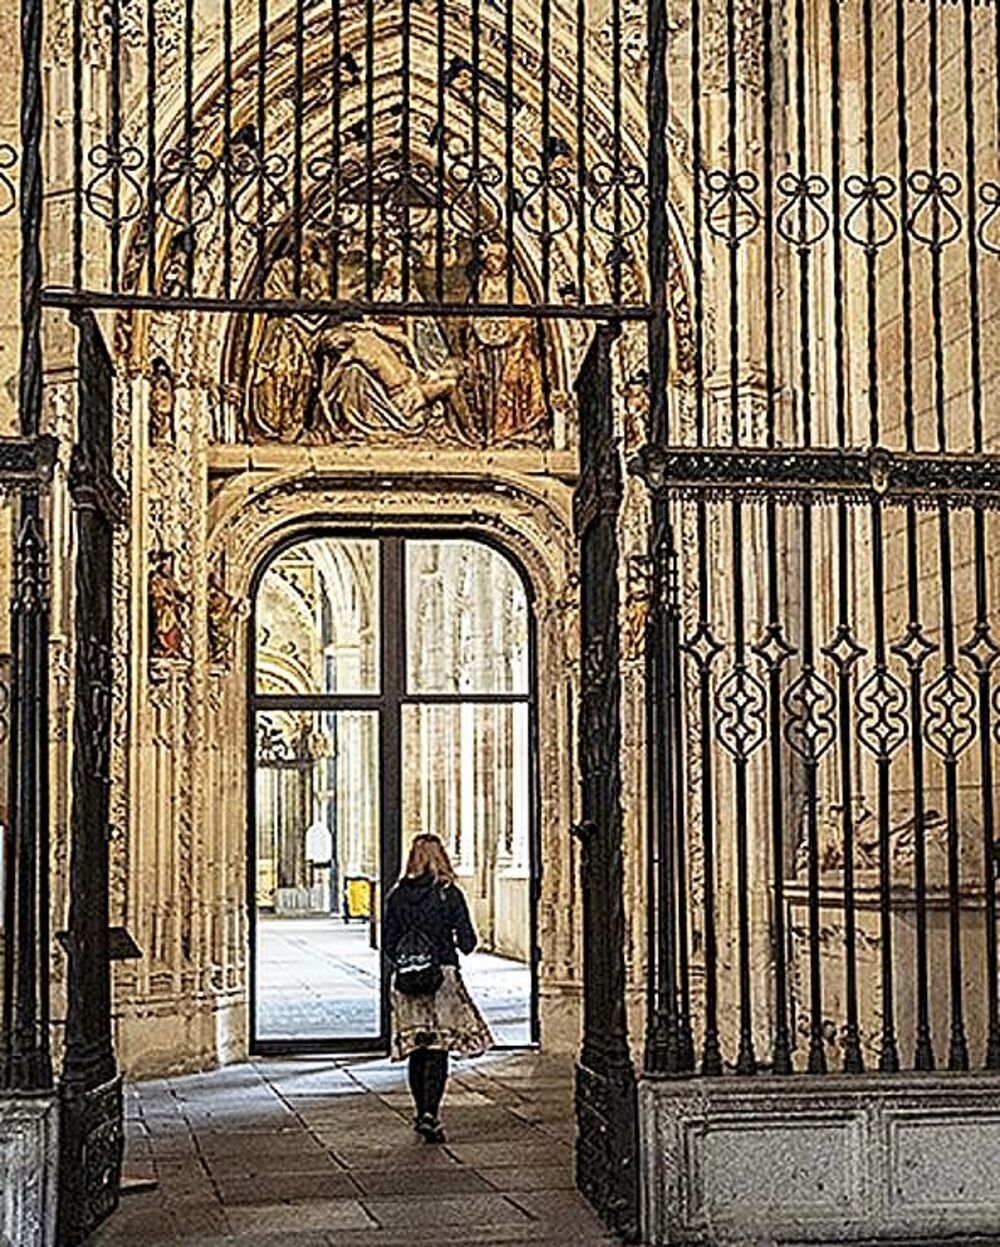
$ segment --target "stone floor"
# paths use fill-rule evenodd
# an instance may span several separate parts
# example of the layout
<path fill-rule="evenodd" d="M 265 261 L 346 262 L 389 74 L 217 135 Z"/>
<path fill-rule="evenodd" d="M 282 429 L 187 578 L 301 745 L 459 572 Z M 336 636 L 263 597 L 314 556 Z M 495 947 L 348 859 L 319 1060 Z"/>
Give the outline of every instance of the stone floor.
<path fill-rule="evenodd" d="M 459 1247 L 476 1244 L 539 1244 L 584 1247 L 612 1241 L 572 1184 L 571 1062 L 562 1059 L 524 1052 L 496 1054 L 457 1064 L 442 1111 L 449 1139 L 444 1147 L 429 1146 L 413 1135 L 404 1069 L 381 1059 L 263 1060 L 199 1075 L 136 1083 L 127 1088 L 127 1175 L 157 1181 L 156 1189 L 125 1194 L 119 1212 L 90 1238 L 88 1247 L 146 1247 L 182 1243 L 197 1247 L 234 1242 L 249 1247 Z"/>
<path fill-rule="evenodd" d="M 263 915 L 258 919 L 256 979 L 256 1022 L 258 1039 L 269 1040 L 331 1039 L 354 1040 L 379 1036 L 378 1005 L 380 997 L 380 955 L 370 947 L 368 925 L 346 924 L 338 918 L 278 918 Z M 530 1042 L 531 975 L 528 965 L 477 951 L 462 960 L 463 977 L 492 1030 L 496 1042 L 503 1046 L 521 1046 Z"/>

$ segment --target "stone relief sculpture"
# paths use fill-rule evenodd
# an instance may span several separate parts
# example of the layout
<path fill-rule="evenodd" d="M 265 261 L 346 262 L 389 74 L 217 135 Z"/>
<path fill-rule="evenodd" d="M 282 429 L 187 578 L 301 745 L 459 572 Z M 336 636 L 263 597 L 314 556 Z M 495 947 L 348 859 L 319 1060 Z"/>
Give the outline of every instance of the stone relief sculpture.
<path fill-rule="evenodd" d="M 553 420 L 544 371 L 544 338 L 538 325 L 530 320 L 402 318 L 386 313 L 349 319 L 335 317 L 275 316 L 256 319 L 246 333 L 242 361 L 244 402 L 242 435 L 250 442 L 412 444 L 416 437 L 433 444 L 473 447 L 550 446 Z M 503 244 L 494 240 L 475 261 L 455 259 L 451 280 L 464 283 L 467 295 L 476 283 L 479 302 L 507 301 L 507 257 Z M 306 241 L 300 271 L 301 289 L 321 299 L 329 287 L 329 256 L 322 244 Z M 398 251 L 382 258 L 373 301 L 391 303 L 401 301 L 402 265 Z M 339 288 L 358 298 L 363 294 L 364 263 L 357 253 L 341 261 Z M 268 294 L 288 297 L 296 267 L 286 255 L 274 263 L 268 277 Z M 408 300 L 415 303 L 432 295 L 420 285 L 427 278 L 416 257 Z"/>
<path fill-rule="evenodd" d="M 174 410 L 175 406 L 175 390 L 174 379 L 170 368 L 165 359 L 158 355 L 152 361 L 151 368 L 148 413 L 148 431 L 150 446 L 174 445 L 175 440 Z"/>
<path fill-rule="evenodd" d="M 499 445 L 531 444 L 537 440 L 549 417 L 542 367 L 537 325 L 529 319 L 496 319 L 476 317 L 470 326 L 475 345 L 469 356 L 472 373 L 471 381 L 479 407 L 492 414 L 493 443 Z M 506 303 L 508 287 L 506 250 L 502 243 L 494 241 L 489 244 L 483 257 L 479 283 L 479 298 L 484 303 Z M 515 281 L 515 301 L 528 301 L 521 282 Z"/>
<path fill-rule="evenodd" d="M 178 660 L 188 657 L 188 596 L 181 588 L 175 574 L 173 553 L 161 549 L 153 554 L 148 575 L 149 655 L 151 661 Z"/>
<path fill-rule="evenodd" d="M 209 662 L 216 666 L 225 667 L 230 663 L 234 647 L 236 607 L 235 599 L 225 590 L 223 569 L 215 566 L 209 573 L 207 592 L 207 614 Z"/>

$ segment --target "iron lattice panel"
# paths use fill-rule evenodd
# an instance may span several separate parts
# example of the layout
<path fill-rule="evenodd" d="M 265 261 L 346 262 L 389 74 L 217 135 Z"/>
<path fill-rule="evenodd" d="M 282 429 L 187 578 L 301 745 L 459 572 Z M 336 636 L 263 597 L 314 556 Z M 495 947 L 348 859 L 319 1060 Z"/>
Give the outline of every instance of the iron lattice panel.
<path fill-rule="evenodd" d="M 642 316 L 645 306 L 646 146 L 640 90 L 624 57 L 625 18 L 617 1 L 609 10 L 542 0 L 449 2 L 260 0 L 255 7 L 110 0 L 102 5 L 76 4 L 65 54 L 73 75 L 71 263 L 48 265 L 46 298 L 51 304 L 366 312 L 386 305 L 420 314 L 457 312 L 473 303 L 481 313 Z"/>

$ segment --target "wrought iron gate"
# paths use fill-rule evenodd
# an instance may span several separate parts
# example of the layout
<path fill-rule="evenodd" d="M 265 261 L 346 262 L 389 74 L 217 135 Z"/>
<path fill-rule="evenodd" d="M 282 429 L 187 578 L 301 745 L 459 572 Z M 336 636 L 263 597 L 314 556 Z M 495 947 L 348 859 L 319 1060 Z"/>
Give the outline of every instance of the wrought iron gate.
<path fill-rule="evenodd" d="M 577 1178 L 581 1188 L 613 1228 L 631 1238 L 638 1228 L 636 1089 L 628 1042 L 625 997 L 621 775 L 620 659 L 617 525 L 622 496 L 621 466 L 614 430 L 610 349 L 618 330 L 604 326 L 597 331 L 578 378 L 580 446 L 580 480 L 574 499 L 575 528 L 580 548 L 581 625 L 581 681 L 578 730 L 581 783 L 581 821 L 574 830 L 582 846 L 584 959 L 583 970 L 584 1006 L 583 1044 L 577 1071 L 576 1106 L 578 1127 Z"/>
<path fill-rule="evenodd" d="M 553 372 L 569 358 L 570 324 L 652 323 L 650 384 L 663 381 L 665 178 L 665 8 L 635 6 L 561 5 L 554 0 L 439 0 L 375 5 L 374 0 L 262 0 L 251 6 L 176 0 L 65 0 L 60 20 L 42 32 L 43 0 L 22 0 L 21 196 L 24 322 L 22 417 L 36 433 L 41 423 L 41 309 L 79 313 L 87 419 L 77 450 L 76 490 L 85 552 L 79 572 L 79 602 L 94 609 L 77 617 L 78 676 L 73 885 L 78 929 L 71 952 L 82 977 L 72 998 L 64 1096 L 68 1114 L 64 1204 L 104 1179 L 89 1170 L 89 1132 L 99 1138 L 97 1169 L 111 1180 L 84 1214 L 87 1222 L 106 1209 L 117 1165 L 114 1087 L 106 1030 L 107 966 L 103 881 L 92 912 L 81 905 L 86 881 L 102 868 L 107 793 L 104 757 L 107 534 L 114 508 L 105 448 L 91 313 L 107 312 L 117 353 L 128 356 L 142 324 L 173 314 L 308 321 L 336 352 L 346 325 L 399 325 L 429 318 L 450 325 L 501 318 L 533 322 L 550 416 Z M 620 907 L 619 823 L 612 775 L 602 773 L 586 786 L 601 832 L 585 849 L 589 904 L 588 1041 L 581 1080 L 583 1181 L 621 1227 L 634 1226 L 634 1110 L 622 1010 L 603 1016 L 622 991 L 621 967 L 599 922 Z M 613 518 L 604 502 L 584 535 L 595 597 L 590 623 L 605 644 L 602 684 L 588 684 L 587 703 L 606 707 L 615 687 L 612 600 L 602 598 L 603 571 L 614 566 Z M 588 481 L 608 469 L 609 331 L 602 331 L 585 376 L 600 383 L 598 406 L 591 409 Z M 69 137 L 67 193 L 43 199 L 43 132 L 49 123 Z M 635 85 L 644 43 L 651 51 L 649 127 Z M 64 115 L 43 115 L 42 46 L 54 65 L 49 97 Z M 47 815 L 43 807 L 27 811 L 32 845 L 45 845 Z M 32 748 L 44 755 L 46 725 L 31 721 Z M 36 649 L 45 650 L 48 624 L 41 619 Z M 49 244 L 42 257 L 42 223 L 46 212 Z M 2 165 L 0 191 L 12 186 Z"/>
<path fill-rule="evenodd" d="M 693 379 L 674 394 L 669 418 L 631 466 L 649 485 L 657 518 L 650 551 L 657 580 L 650 633 L 653 905 L 648 1061 L 651 1071 L 710 1074 L 1000 1067 L 997 970 L 995 777 L 1000 711 L 997 626 L 997 360 L 992 322 L 1000 273 L 996 8 L 965 3 L 764 4 L 756 11 L 694 1 L 675 91 L 699 183 L 691 208 Z"/>

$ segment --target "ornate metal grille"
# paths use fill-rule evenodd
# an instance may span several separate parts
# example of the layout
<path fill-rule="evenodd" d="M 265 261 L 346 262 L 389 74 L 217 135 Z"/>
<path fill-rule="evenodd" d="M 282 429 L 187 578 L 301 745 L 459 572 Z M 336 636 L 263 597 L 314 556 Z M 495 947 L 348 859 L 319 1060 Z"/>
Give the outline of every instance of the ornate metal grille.
<path fill-rule="evenodd" d="M 373 0 L 261 0 L 255 5 L 200 6 L 191 0 L 77 0 L 66 54 L 72 66 L 72 242 L 65 265 L 49 263 L 44 297 L 50 305 L 310 309 L 353 314 L 387 305 L 422 314 L 477 310 L 554 317 L 644 315 L 646 195 L 645 134 L 623 124 L 624 18 L 619 0 L 609 9 L 544 0 L 398 2 L 377 6 Z"/>
<path fill-rule="evenodd" d="M 649 486 L 655 518 L 650 554 L 656 585 L 647 633 L 652 745 L 649 1069 L 663 1073 L 996 1068 L 1000 1063 L 997 987 L 995 753 L 998 741 L 996 520 L 997 356 L 992 331 L 999 277 L 996 11 L 972 4 L 787 3 L 694 2 L 671 54 L 669 102 L 689 140 L 692 178 L 690 253 L 694 286 L 694 383 L 677 391 L 631 467 Z"/>

